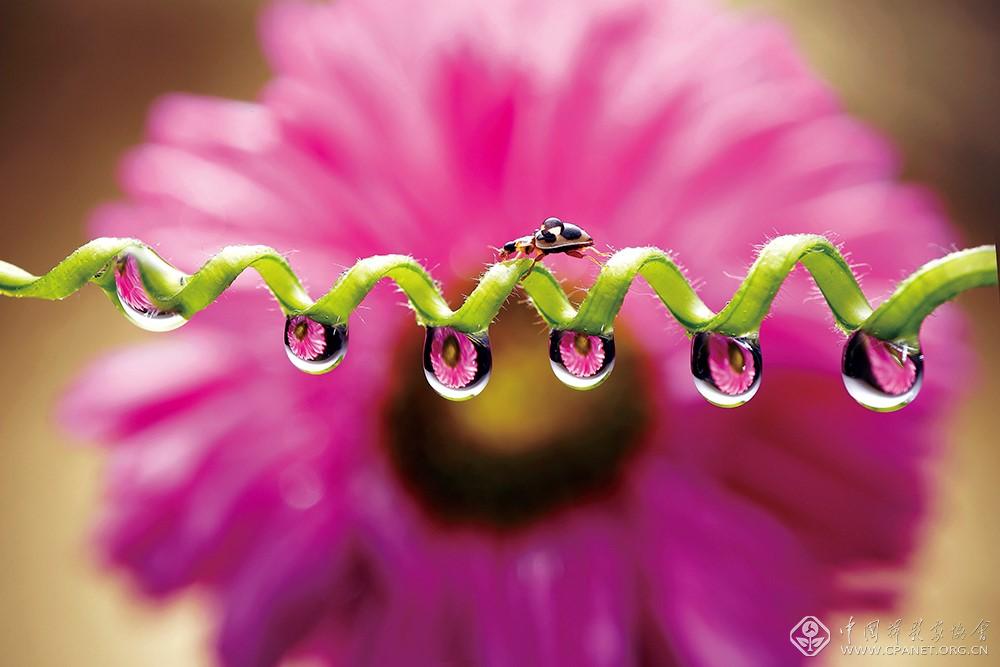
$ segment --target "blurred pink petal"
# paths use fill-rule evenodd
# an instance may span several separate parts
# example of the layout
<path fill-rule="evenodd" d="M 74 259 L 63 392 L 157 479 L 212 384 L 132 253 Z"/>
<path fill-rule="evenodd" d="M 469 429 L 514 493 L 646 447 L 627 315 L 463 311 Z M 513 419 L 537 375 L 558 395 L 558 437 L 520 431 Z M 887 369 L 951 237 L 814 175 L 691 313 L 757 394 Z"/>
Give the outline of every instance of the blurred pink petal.
<path fill-rule="evenodd" d="M 654 621 L 671 647 L 679 665 L 792 665 L 798 659 L 788 651 L 788 631 L 808 610 L 828 607 L 823 588 L 815 585 L 827 576 L 797 540 L 793 529 L 747 501 L 717 488 L 711 481 L 652 465 L 637 486 L 641 509 L 640 529 L 646 539 L 637 548 L 642 552 L 646 587 Z"/>
<path fill-rule="evenodd" d="M 457 569 L 458 581 L 464 582 L 458 594 L 472 647 L 472 664 L 494 667 L 516 664 L 606 666 L 629 664 L 634 660 L 639 593 L 632 556 L 628 549 L 628 530 L 616 516 L 601 511 L 580 513 L 503 543 L 469 544 L 444 564 Z"/>

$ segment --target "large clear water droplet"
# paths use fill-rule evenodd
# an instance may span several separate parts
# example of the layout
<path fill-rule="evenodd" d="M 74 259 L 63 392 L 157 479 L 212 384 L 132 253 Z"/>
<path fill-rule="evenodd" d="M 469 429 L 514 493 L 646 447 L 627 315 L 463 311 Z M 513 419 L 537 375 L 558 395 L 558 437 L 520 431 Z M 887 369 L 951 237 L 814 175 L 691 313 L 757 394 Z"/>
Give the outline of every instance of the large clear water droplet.
<path fill-rule="evenodd" d="M 289 359 L 296 368 L 310 374 L 322 374 L 334 369 L 346 356 L 348 345 L 348 330 L 346 325 L 330 325 L 319 322 L 305 315 L 296 315 L 287 318 L 284 329 L 284 341 L 286 353 Z"/>
<path fill-rule="evenodd" d="M 579 390 L 588 390 L 596 387 L 608 378 L 614 367 L 615 359 L 615 343 L 613 334 L 603 335 L 595 335 L 568 330 L 554 330 L 550 333 L 549 356 L 552 369 L 557 378 L 567 386 Z"/>
<path fill-rule="evenodd" d="M 750 400 L 759 389 L 762 372 L 762 358 L 757 338 L 741 337 L 729 337 L 718 333 L 702 332 L 694 336 L 691 349 L 691 369 L 696 389 L 711 403 L 719 407 L 738 407 Z"/>
<path fill-rule="evenodd" d="M 844 349 L 842 368 L 843 378 L 847 391 L 860 405 L 879 412 L 891 412 L 902 408 L 914 399 L 919 392 L 923 379 L 923 357 L 918 348 L 902 343 L 884 341 L 862 331 L 856 331 L 848 340 Z"/>
<path fill-rule="evenodd" d="M 488 383 L 492 368 L 492 353 L 486 332 L 474 335 L 467 334 L 450 327 L 427 327 L 423 352 L 423 367 L 427 381 L 436 392 L 445 398 L 455 401 L 462 401 L 470 399 L 481 393 Z"/>
<path fill-rule="evenodd" d="M 176 329 L 188 321 L 178 313 L 157 308 L 150 297 L 143 282 L 138 259 L 133 254 L 127 254 L 114 261 L 114 281 L 117 298 L 126 315 L 132 323 L 145 330 L 153 332 L 164 332 Z"/>

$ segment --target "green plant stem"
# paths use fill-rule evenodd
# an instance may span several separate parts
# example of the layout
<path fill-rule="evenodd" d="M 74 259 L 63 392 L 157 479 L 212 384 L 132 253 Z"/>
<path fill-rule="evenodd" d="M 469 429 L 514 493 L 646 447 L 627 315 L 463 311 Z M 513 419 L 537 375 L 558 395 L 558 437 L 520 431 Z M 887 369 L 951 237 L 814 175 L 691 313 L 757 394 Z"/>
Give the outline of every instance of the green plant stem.
<path fill-rule="evenodd" d="M 791 235 L 774 238 L 763 247 L 730 301 L 716 314 L 701 300 L 670 255 L 657 248 L 628 248 L 617 252 L 607 260 L 579 308 L 575 309 L 553 274 L 541 264 L 522 258 L 492 265 L 481 277 L 478 285 L 459 308 L 453 311 L 430 275 L 415 259 L 401 254 L 363 258 L 344 273 L 328 293 L 313 302 L 284 257 L 266 246 L 232 246 L 223 249 L 191 276 L 179 272 L 138 240 L 103 238 L 86 244 L 40 278 L 12 265 L 0 261 L 0 295 L 46 299 L 63 299 L 93 281 L 115 298 L 113 262 L 128 253 L 138 261 L 148 294 L 156 306 L 190 318 L 213 302 L 243 272 L 252 267 L 263 279 L 286 315 L 303 314 L 328 324 L 344 323 L 380 280 L 389 278 L 405 293 L 421 325 L 449 326 L 471 334 L 486 330 L 510 294 L 520 283 L 549 327 L 599 334 L 608 334 L 636 276 L 644 278 L 678 322 L 689 332 L 713 331 L 732 336 L 755 336 L 785 278 L 799 263 L 809 271 L 826 300 L 839 327 L 848 332 L 863 329 L 882 339 L 916 341 L 922 321 L 936 308 L 966 289 L 997 284 L 996 247 L 986 246 L 956 252 L 926 264 L 901 283 L 893 294 L 873 312 L 846 260 L 828 239 L 814 235 Z"/>

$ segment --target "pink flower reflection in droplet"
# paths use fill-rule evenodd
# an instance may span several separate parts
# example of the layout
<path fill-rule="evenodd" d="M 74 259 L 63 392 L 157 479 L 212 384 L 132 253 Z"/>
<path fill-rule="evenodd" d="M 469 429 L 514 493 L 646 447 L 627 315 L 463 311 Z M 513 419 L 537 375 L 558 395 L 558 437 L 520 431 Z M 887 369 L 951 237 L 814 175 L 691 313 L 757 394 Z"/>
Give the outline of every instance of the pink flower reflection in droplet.
<path fill-rule="evenodd" d="M 604 344 L 600 337 L 591 335 L 582 334 L 570 331 L 566 331 L 561 334 L 559 346 L 560 357 L 566 370 L 574 376 L 582 378 L 592 377 L 602 368 L 605 359 Z"/>

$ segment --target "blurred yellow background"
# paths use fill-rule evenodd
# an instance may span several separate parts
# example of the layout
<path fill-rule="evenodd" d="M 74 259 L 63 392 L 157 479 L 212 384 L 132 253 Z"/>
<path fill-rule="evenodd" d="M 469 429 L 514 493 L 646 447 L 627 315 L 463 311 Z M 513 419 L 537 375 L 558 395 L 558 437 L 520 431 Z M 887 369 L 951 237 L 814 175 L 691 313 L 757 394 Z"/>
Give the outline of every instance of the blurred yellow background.
<path fill-rule="evenodd" d="M 86 239 L 81 222 L 96 203 L 114 197 L 116 160 L 124 149 L 140 140 L 146 107 L 156 96 L 172 89 L 249 99 L 268 76 L 256 42 L 255 15 L 260 3 L 248 0 L 174 0 L 170 2 L 123 0 L 6 0 L 0 12 L 0 257 L 41 273 Z M 53 407 L 63 388 L 81 367 L 103 351 L 146 336 L 117 317 L 98 290 L 87 290 L 62 304 L 0 299 L 0 535 L 0 665 L 208 665 L 206 615 L 192 596 L 158 611 L 133 599 L 125 581 L 102 572 L 88 546 L 88 529 L 100 501 L 101 450 L 82 448 L 54 426 Z M 996 241 L 1000 136 L 995 127 L 1000 90 L 1000 6 L 987 0 L 887 0 L 847 3 L 840 0 L 741 0 L 740 6 L 766 10 L 788 21 L 810 60 L 842 93 L 848 108 L 890 134 L 904 153 L 907 177 L 932 185 L 942 194 L 968 245 Z M 905 625 L 917 618 L 974 624 L 981 616 L 994 621 L 991 650 L 1000 656 L 1000 585 L 993 573 L 1000 540 L 1000 450 L 996 446 L 1000 356 L 994 353 L 1000 319 L 996 291 L 983 290 L 959 300 L 977 318 L 973 332 L 982 368 L 969 400 L 954 417 L 952 450 L 941 471 L 943 483 L 901 614 Z M 921 658 L 935 664 L 989 664 L 990 658 Z M 827 650 L 827 664 L 867 664 L 863 660 L 839 658 Z M 897 664 L 910 658 L 893 657 L 872 664 Z"/>

